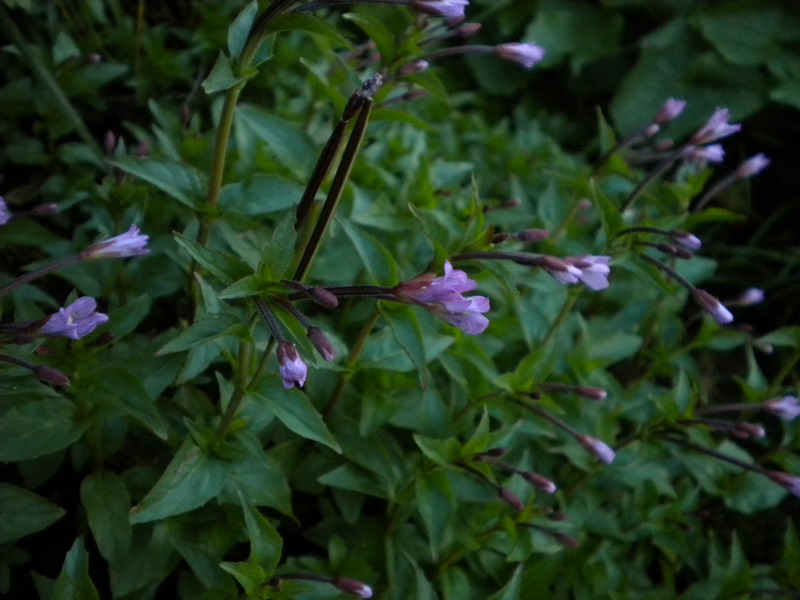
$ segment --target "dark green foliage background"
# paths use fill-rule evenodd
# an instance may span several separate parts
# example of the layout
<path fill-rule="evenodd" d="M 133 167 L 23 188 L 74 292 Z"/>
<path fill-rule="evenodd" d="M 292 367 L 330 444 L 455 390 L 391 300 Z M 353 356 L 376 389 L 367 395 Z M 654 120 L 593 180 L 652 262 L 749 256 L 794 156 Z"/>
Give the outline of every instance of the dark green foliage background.
<path fill-rule="evenodd" d="M 385 599 L 720 598 L 791 597 L 800 593 L 800 543 L 796 535 L 798 500 L 767 479 L 664 441 L 664 431 L 682 431 L 692 443 L 799 475 L 798 426 L 749 410 L 744 416 L 765 426 L 767 438 L 740 442 L 685 422 L 699 405 L 759 401 L 799 391 L 795 364 L 800 356 L 797 244 L 800 110 L 800 7 L 779 0 L 701 2 L 472 0 L 468 16 L 484 26 L 468 43 L 538 42 L 548 50 L 545 60 L 530 72 L 490 55 L 445 58 L 411 80 L 429 96 L 411 102 L 395 99 L 406 90 L 402 81 L 385 85 L 335 222 L 310 275 L 316 284 L 395 284 L 432 269 L 464 249 L 486 248 L 492 232 L 540 226 L 553 234 L 536 250 L 557 255 L 613 253 L 612 287 L 603 293 L 559 286 L 543 272 L 492 263 L 464 266 L 492 300 L 491 327 L 482 337 L 467 337 L 421 310 L 364 300 L 349 301 L 334 313 L 302 304 L 330 337 L 340 357 L 330 365 L 319 359 L 288 314 L 278 314 L 312 367 L 305 391 L 283 389 L 274 359 L 247 388 L 242 411 L 226 437 L 217 432 L 242 366 L 240 348 L 252 343 L 257 351 L 245 366 L 252 374 L 268 340 L 246 297 L 275 291 L 292 258 L 291 208 L 348 96 L 379 67 L 393 70 L 422 52 L 413 12 L 404 7 L 353 5 L 285 19 L 239 103 L 219 207 L 210 216 L 204 204 L 223 93 L 233 79 L 219 53 L 231 54 L 229 26 L 247 3 L 203 1 L 1 0 L 0 190 L 14 212 L 55 201 L 59 214 L 0 226 L 0 267 L 4 281 L 137 224 L 150 236 L 149 256 L 72 266 L 2 298 L 3 323 L 40 318 L 79 295 L 96 296 L 111 319 L 99 332 L 74 345 L 58 339 L 3 349 L 67 372 L 74 384 L 63 390 L 48 387 L 17 367 L 0 363 L 0 591 L 14 598 L 73 599 L 110 598 L 334 598 L 332 586 L 286 581 L 280 590 L 264 584 L 271 576 L 296 572 L 359 578 Z M 724 141 L 728 159 L 718 170 L 681 173 L 640 198 L 642 222 L 691 230 L 705 240 L 701 255 L 680 266 L 682 275 L 727 300 L 751 285 L 766 289 L 767 303 L 736 310 L 738 327 L 722 328 L 700 315 L 684 291 L 637 258 L 638 248 L 613 239 L 622 201 L 644 174 L 620 159 L 599 170 L 592 163 L 614 137 L 646 124 L 670 96 L 689 100 L 687 111 L 667 132 L 680 141 L 720 106 L 728 107 L 744 132 Z M 539 404 L 581 432 L 600 437 L 619 450 L 613 465 L 599 465 L 570 438 L 508 400 L 544 381 L 601 386 L 610 392 L 605 402 L 546 394 Z M 755 152 L 766 152 L 773 166 L 755 179 L 732 186 L 704 213 L 687 212 L 691 199 Z M 554 479 L 560 492 L 548 495 L 471 458 L 496 446 L 509 449 L 505 461 Z M 527 507 L 519 514 L 464 468 L 466 463 L 523 498 Z M 202 221 L 216 219 L 207 247 L 195 243 Z M 580 548 L 566 548 L 551 532 L 580 539 Z M 193 260 L 202 266 L 200 278 L 191 278 Z M 106 131 L 118 142 L 108 156 Z"/>

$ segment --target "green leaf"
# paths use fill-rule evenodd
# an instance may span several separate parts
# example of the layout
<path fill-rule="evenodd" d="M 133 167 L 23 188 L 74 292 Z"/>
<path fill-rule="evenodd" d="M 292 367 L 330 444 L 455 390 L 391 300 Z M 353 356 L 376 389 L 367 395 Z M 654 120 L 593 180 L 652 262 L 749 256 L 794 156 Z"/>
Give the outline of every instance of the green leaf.
<path fill-rule="evenodd" d="M 218 313 L 200 319 L 169 341 L 157 351 L 157 355 L 162 355 L 189 350 L 211 341 L 221 336 L 227 331 L 241 322 L 235 315 L 228 313 Z"/>
<path fill-rule="evenodd" d="M 229 89 L 242 81 L 242 79 L 234 75 L 230 59 L 221 51 L 211 71 L 206 79 L 201 84 L 206 94 L 211 94 Z"/>
<path fill-rule="evenodd" d="M 172 539 L 172 544 L 190 567 L 195 575 L 206 588 L 220 590 L 225 590 L 225 595 L 221 598 L 230 598 L 235 592 L 235 586 L 229 575 L 219 566 L 219 560 L 201 547 L 187 542 L 181 539 Z M 209 598 L 217 598 L 216 595 Z"/>
<path fill-rule="evenodd" d="M 251 105 L 242 104 L 237 107 L 236 116 L 237 126 L 250 131 L 257 137 L 267 144 L 278 160 L 300 176 L 306 176 L 316 157 L 317 147 L 305 131 L 296 125 L 265 110 Z"/>
<path fill-rule="evenodd" d="M 63 509 L 28 490 L 6 483 L 0 483 L 0 543 L 11 541 L 42 530 L 66 514 Z"/>
<path fill-rule="evenodd" d="M 420 385 L 425 390 L 429 375 L 426 366 L 427 362 L 425 348 L 425 341 L 419 321 L 414 310 L 410 307 L 382 307 L 381 312 L 387 320 L 398 343 L 417 369 Z"/>
<path fill-rule="evenodd" d="M 271 576 L 280 561 L 283 545 L 283 540 L 271 523 L 253 507 L 248 505 L 242 498 L 242 506 L 250 542 L 251 550 L 247 561 L 261 567 L 266 576 Z"/>
<path fill-rule="evenodd" d="M 231 464 L 224 490 L 228 500 L 238 501 L 239 494 L 251 505 L 272 507 L 287 515 L 292 515 L 291 494 L 287 480 L 276 461 L 266 453 L 257 437 L 245 429 L 236 432 L 236 442 L 245 455 Z"/>
<path fill-rule="evenodd" d="M 97 591 L 88 575 L 89 557 L 81 539 L 77 537 L 72 547 L 67 554 L 60 574 L 55 583 L 52 600 L 94 600 L 99 598 Z"/>
<path fill-rule="evenodd" d="M 218 293 L 218 298 L 223 300 L 239 298 L 264 294 L 272 285 L 271 281 L 259 274 L 252 274 L 244 277 L 228 286 Z"/>
<path fill-rule="evenodd" d="M 444 440 L 438 440 L 414 434 L 414 441 L 426 457 L 435 462 L 444 466 L 449 466 L 460 457 L 461 451 L 461 445 L 455 438 L 451 438 Z"/>
<path fill-rule="evenodd" d="M 271 22 L 269 28 L 271 32 L 284 31 L 303 31 L 315 35 L 319 35 L 333 42 L 340 47 L 352 48 L 352 44 L 333 27 L 327 22 L 308 14 L 290 13 L 278 16 Z"/>
<path fill-rule="evenodd" d="M 234 183 L 226 185 L 222 189 L 220 199 L 220 205 L 223 209 L 240 212 L 250 215 L 259 215 L 291 208 L 297 204 L 303 195 L 304 187 L 298 183 L 282 177 L 266 174 L 257 174 L 248 183 Z"/>
<path fill-rule="evenodd" d="M 86 512 L 90 529 L 100 552 L 109 563 L 123 558 L 130 544 L 131 528 L 128 518 L 131 502 L 126 486 L 113 472 L 101 471 L 92 474 L 85 478 L 80 487 L 81 500 Z"/>
<path fill-rule="evenodd" d="M 239 258 L 220 252 L 209 249 L 186 237 L 174 231 L 173 235 L 177 243 L 196 261 L 227 285 L 251 273 L 251 269 Z"/>
<path fill-rule="evenodd" d="M 257 592 L 268 579 L 263 569 L 258 565 L 248 562 L 222 562 L 220 567 L 235 577 L 244 590 L 249 598 L 254 598 Z"/>
<path fill-rule="evenodd" d="M 250 34 L 251 28 L 258 11 L 258 5 L 257 0 L 253 0 L 252 2 L 248 3 L 232 22 L 228 29 L 227 36 L 227 44 L 230 55 L 234 60 L 238 60 Z"/>
<path fill-rule="evenodd" d="M 178 161 L 163 159 L 124 157 L 120 157 L 108 162 L 112 165 L 153 185 L 185 205 L 195 209 L 202 203 L 203 196 L 207 186 L 207 178 L 205 174 L 191 166 Z"/>
<path fill-rule="evenodd" d="M 796 348 L 800 348 L 800 326 L 790 326 L 777 329 L 757 339 L 759 345 Z"/>
<path fill-rule="evenodd" d="M 433 557 L 436 559 L 446 539 L 447 531 L 451 525 L 453 516 L 456 510 L 456 501 L 448 478 L 443 470 L 433 470 L 417 478 L 415 487 L 416 505 L 419 511 L 428 536 Z"/>
<path fill-rule="evenodd" d="M 277 377 L 270 377 L 262 393 L 253 393 L 252 396 L 258 404 L 273 414 L 289 429 L 301 437 L 319 442 L 341 454 L 341 449 L 325 424 L 321 416 L 313 406 L 306 395 L 295 388 L 289 389 L 284 388 Z"/>
<path fill-rule="evenodd" d="M 36 458 L 66 448 L 79 439 L 87 426 L 78 422 L 79 415 L 75 406 L 64 398 L 51 398 L 29 402 L 15 406 L 8 410 L 0 421 L 0 462 L 10 462 Z"/>
<path fill-rule="evenodd" d="M 595 204 L 596 204 L 602 225 L 608 239 L 613 240 L 616 236 L 624 227 L 624 223 L 620 209 L 616 207 L 608 197 L 592 181 L 592 190 Z"/>
<path fill-rule="evenodd" d="M 520 563 L 515 569 L 511 578 L 501 590 L 491 596 L 490 595 L 490 600 L 519 600 L 520 596 L 525 563 Z"/>
<path fill-rule="evenodd" d="M 134 524 L 152 521 L 183 513 L 203 505 L 219 493 L 226 482 L 228 463 L 219 459 L 205 454 L 191 439 L 187 438 L 155 485 L 139 504 L 130 511 L 130 522 Z"/>
<path fill-rule="evenodd" d="M 109 406 L 138 421 L 163 440 L 168 439 L 168 426 L 145 388 L 140 378 L 122 368 L 106 366 L 88 371 L 85 375 L 86 384 L 82 384 L 81 391 L 87 402 Z"/>
<path fill-rule="evenodd" d="M 269 241 L 264 247 L 263 254 L 259 267 L 259 272 L 273 279 L 279 279 L 285 276 L 292 262 L 297 234 L 294 229 L 294 211 L 289 211 L 275 227 Z"/>
<path fill-rule="evenodd" d="M 381 55 L 383 64 L 391 64 L 395 54 L 396 40 L 395 36 L 385 24 L 377 18 L 361 13 L 344 13 L 343 18 L 356 24 L 376 45 Z"/>
<path fill-rule="evenodd" d="M 354 246 L 369 275 L 371 282 L 377 285 L 395 285 L 398 281 L 398 271 L 397 266 L 390 252 L 372 236 L 348 220 L 336 218 L 336 223 L 340 225 Z"/>

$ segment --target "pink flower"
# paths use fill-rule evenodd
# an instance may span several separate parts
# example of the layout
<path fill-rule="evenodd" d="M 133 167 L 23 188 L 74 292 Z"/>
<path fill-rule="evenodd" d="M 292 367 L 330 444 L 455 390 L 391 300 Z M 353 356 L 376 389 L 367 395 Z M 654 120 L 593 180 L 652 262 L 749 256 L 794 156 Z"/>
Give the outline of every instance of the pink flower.
<path fill-rule="evenodd" d="M 81 297 L 70 305 L 61 309 L 50 317 L 41 328 L 40 332 L 49 335 L 58 335 L 77 340 L 89 334 L 100 325 L 108 321 L 108 315 L 96 312 L 97 304 L 92 297 Z"/>
<path fill-rule="evenodd" d="M 797 397 L 789 395 L 772 399 L 762 404 L 762 410 L 777 416 L 783 420 L 790 421 L 800 416 L 800 404 Z"/>
<path fill-rule="evenodd" d="M 669 98 L 664 104 L 656 117 L 655 117 L 654 122 L 658 125 L 662 125 L 673 120 L 682 113 L 687 103 L 685 100 Z"/>
<path fill-rule="evenodd" d="M 488 298 L 481 296 L 464 297 L 462 293 L 474 290 L 477 286 L 476 282 L 470 279 L 463 270 L 453 269 L 450 261 L 445 261 L 445 276 L 436 278 L 431 275 L 424 275 L 396 286 L 393 292 L 400 298 L 424 305 L 426 309 L 450 324 L 471 335 L 479 335 L 489 326 L 489 321 L 482 313 L 490 311 L 490 303 Z"/>
<path fill-rule="evenodd" d="M 285 388 L 300 387 L 304 385 L 307 375 L 307 366 L 304 361 L 300 358 L 295 346 L 291 342 L 281 341 L 277 350 L 277 354 L 279 365 L 279 373 L 283 381 L 283 384 Z"/>
<path fill-rule="evenodd" d="M 730 112 L 727 108 L 722 108 L 715 111 L 710 119 L 692 136 L 691 141 L 692 145 L 701 145 L 709 143 L 737 132 L 742 128 L 739 124 L 729 124 Z"/>
<path fill-rule="evenodd" d="M 505 43 L 495 47 L 496 54 L 505 59 L 516 62 L 529 69 L 542 60 L 546 51 L 541 47 L 532 43 Z"/>
<path fill-rule="evenodd" d="M 124 233 L 104 241 L 96 243 L 85 250 L 81 253 L 81 258 L 84 260 L 104 258 L 122 258 L 136 256 L 146 254 L 150 252 L 145 246 L 147 245 L 149 236 L 140 234 L 137 225 L 131 225 L 130 229 Z"/>
<path fill-rule="evenodd" d="M 731 312 L 716 298 L 704 290 L 696 289 L 693 293 L 696 301 L 720 324 L 726 324 L 732 322 L 734 318 Z"/>
<path fill-rule="evenodd" d="M 421 12 L 435 16 L 439 16 L 453 19 L 465 17 L 465 9 L 469 2 L 468 0 L 412 0 L 411 6 Z"/>
<path fill-rule="evenodd" d="M 612 448 L 600 440 L 591 436 L 580 434 L 576 436 L 577 441 L 588 451 L 593 454 L 602 462 L 606 464 L 611 464 L 614 460 L 616 455 Z"/>
<path fill-rule="evenodd" d="M 739 178 L 745 178 L 750 177 L 760 172 L 770 164 L 770 161 L 762 152 L 748 159 L 739 166 L 736 171 L 736 176 Z"/>

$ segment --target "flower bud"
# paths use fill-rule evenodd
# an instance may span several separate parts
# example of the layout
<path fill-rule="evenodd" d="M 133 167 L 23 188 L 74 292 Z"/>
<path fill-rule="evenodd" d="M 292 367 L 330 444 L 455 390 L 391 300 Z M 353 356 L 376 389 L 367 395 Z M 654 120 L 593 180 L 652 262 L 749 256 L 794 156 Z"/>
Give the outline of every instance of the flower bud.
<path fill-rule="evenodd" d="M 587 398 L 595 400 L 602 400 L 606 399 L 607 395 L 607 391 L 605 389 L 593 386 L 578 386 L 574 389 L 577 393 Z"/>
<path fill-rule="evenodd" d="M 738 167 L 735 173 L 738 178 L 748 178 L 758 173 L 770 165 L 770 161 L 762 152 L 748 159 Z"/>
<path fill-rule="evenodd" d="M 763 291 L 759 288 L 749 288 L 740 296 L 737 302 L 740 306 L 745 306 L 757 304 L 763 302 L 765 295 Z"/>
<path fill-rule="evenodd" d="M 589 435 L 578 434 L 576 437 L 577 441 L 588 451 L 593 454 L 602 462 L 606 464 L 611 464 L 614 460 L 616 455 L 613 449 L 602 441 Z"/>
<path fill-rule="evenodd" d="M 556 492 L 557 488 L 556 484 L 552 481 L 534 472 L 526 472 L 521 475 L 527 482 L 544 491 L 547 493 L 552 494 Z"/>
<path fill-rule="evenodd" d="M 517 233 L 515 237 L 521 241 L 526 242 L 535 242 L 544 240 L 549 237 L 549 231 L 545 229 L 526 229 Z"/>
<path fill-rule="evenodd" d="M 787 396 L 774 398 L 762 404 L 761 409 L 778 417 L 783 420 L 790 421 L 800 416 L 800 403 L 797 397 L 789 395 Z"/>
<path fill-rule="evenodd" d="M 304 361 L 300 357 L 294 345 L 289 342 L 283 341 L 278 344 L 277 355 L 279 366 L 279 373 L 283 381 L 283 385 L 288 389 L 296 386 L 301 387 L 304 385 L 307 374 L 307 367 Z"/>
<path fill-rule="evenodd" d="M 704 290 L 696 289 L 693 293 L 695 299 L 701 306 L 706 311 L 720 324 L 727 324 L 733 321 L 733 315 L 719 300 Z"/>
<path fill-rule="evenodd" d="M 500 487 L 498 490 L 498 494 L 501 499 L 508 504 L 518 511 L 523 511 L 525 507 L 524 503 L 512 492 L 506 488 Z"/>
<path fill-rule="evenodd" d="M 678 244 L 684 248 L 693 252 L 699 250 L 702 245 L 702 241 L 696 236 L 688 232 L 677 230 L 669 232 L 670 237 Z"/>
<path fill-rule="evenodd" d="M 305 290 L 311 300 L 327 309 L 331 310 L 337 307 L 339 303 L 338 299 L 332 292 L 320 287 L 312 286 Z"/>
<path fill-rule="evenodd" d="M 779 471 L 768 471 L 767 476 L 772 480 L 786 489 L 796 496 L 800 497 L 800 477 L 793 476 Z"/>
<path fill-rule="evenodd" d="M 72 383 L 69 377 L 59 370 L 54 368 L 43 366 L 39 366 L 34 369 L 34 372 L 39 379 L 43 381 L 57 386 L 66 387 Z"/>
<path fill-rule="evenodd" d="M 694 255 L 689 251 L 671 244 L 658 243 L 654 246 L 662 252 L 683 259 L 691 259 Z"/>
<path fill-rule="evenodd" d="M 338 577 L 330 581 L 336 588 L 345 593 L 363 598 L 371 598 L 373 594 L 372 589 L 366 584 L 355 579 L 343 577 Z"/>
<path fill-rule="evenodd" d="M 328 338 L 320 328 L 312 326 L 307 329 L 307 336 L 314 347 L 326 361 L 332 361 L 335 359 L 336 355 L 335 351 Z"/>

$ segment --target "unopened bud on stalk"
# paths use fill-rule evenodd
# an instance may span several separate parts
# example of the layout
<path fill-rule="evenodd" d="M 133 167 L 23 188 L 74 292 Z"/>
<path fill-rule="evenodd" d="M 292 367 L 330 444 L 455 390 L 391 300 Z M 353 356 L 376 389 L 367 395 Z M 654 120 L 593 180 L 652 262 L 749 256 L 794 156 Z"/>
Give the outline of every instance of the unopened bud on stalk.
<path fill-rule="evenodd" d="M 294 344 L 286 341 L 283 341 L 278 344 L 277 355 L 279 366 L 279 373 L 283 381 L 283 385 L 288 389 L 296 386 L 301 387 L 304 385 L 307 374 L 307 367 L 304 361 L 300 357 Z"/>
<path fill-rule="evenodd" d="M 527 482 L 547 493 L 552 494 L 556 492 L 557 488 L 556 484 L 552 481 L 534 472 L 525 472 L 521 474 Z"/>
<path fill-rule="evenodd" d="M 764 301 L 765 295 L 763 291 L 759 288 L 749 288 L 740 296 L 737 302 L 741 306 L 745 306 L 758 304 Z"/>
<path fill-rule="evenodd" d="M 106 152 L 109 156 L 113 155 L 118 143 L 117 137 L 113 131 L 110 130 L 105 133 L 104 140 L 104 148 Z"/>
<path fill-rule="evenodd" d="M 765 437 L 765 430 L 760 426 L 747 422 L 740 422 L 733 424 L 732 434 L 739 439 L 748 439 L 761 438 Z"/>
<path fill-rule="evenodd" d="M 737 178 L 748 178 L 758 173 L 770 165 L 770 161 L 762 152 L 748 159 L 739 166 L 735 172 Z"/>
<path fill-rule="evenodd" d="M 506 488 L 500 487 L 498 490 L 498 494 L 501 499 L 508 504 L 518 511 L 523 511 L 525 507 L 524 503 L 512 492 Z"/>
<path fill-rule="evenodd" d="M 333 361 L 336 355 L 335 351 L 328 338 L 320 328 L 312 326 L 307 329 L 307 336 L 314 347 L 326 361 Z"/>
<path fill-rule="evenodd" d="M 457 33 L 464 37 L 468 37 L 478 32 L 482 27 L 482 23 L 463 23 L 458 29 Z"/>
<path fill-rule="evenodd" d="M 430 67 L 428 61 L 422 60 L 417 60 L 412 62 L 408 63 L 399 69 L 398 74 L 400 76 L 408 76 L 417 74 L 425 71 Z"/>
<path fill-rule="evenodd" d="M 34 372 L 39 379 L 43 381 L 57 386 L 66 387 L 71 384 L 71 380 L 64 373 L 57 369 L 44 366 L 39 366 L 34 369 Z"/>
<path fill-rule="evenodd" d="M 674 245 L 662 243 L 658 243 L 654 246 L 662 252 L 683 259 L 691 259 L 694 255 L 689 251 L 683 248 L 678 247 Z"/>
<path fill-rule="evenodd" d="M 35 206 L 28 211 L 29 216 L 44 216 L 57 213 L 59 210 L 59 205 L 55 203 L 43 203 Z"/>
<path fill-rule="evenodd" d="M 312 286 L 305 290 L 309 297 L 311 299 L 316 303 L 325 308 L 331 310 L 337 307 L 339 303 L 338 298 L 331 292 L 323 288 Z"/>
<path fill-rule="evenodd" d="M 575 392 L 587 398 L 595 400 L 605 400 L 607 397 L 607 392 L 605 389 L 593 386 L 578 386 L 575 388 Z"/>
<path fill-rule="evenodd" d="M 526 242 L 535 242 L 544 240 L 549 237 L 549 231 L 544 229 L 526 229 L 517 233 L 515 237 L 521 241 Z"/>
<path fill-rule="evenodd" d="M 332 585 L 341 591 L 345 593 L 363 598 L 371 598 L 373 594 L 372 589 L 366 584 L 360 581 L 351 578 L 339 577 L 331 581 Z"/>
<path fill-rule="evenodd" d="M 591 436 L 580 434 L 576 435 L 577 441 L 588 451 L 593 454 L 602 462 L 606 464 L 611 464 L 614 460 L 616 455 L 612 448 L 600 440 Z"/>
<path fill-rule="evenodd" d="M 497 244 L 502 243 L 506 241 L 512 237 L 511 234 L 504 232 L 494 233 L 490 241 L 493 244 Z"/>
<path fill-rule="evenodd" d="M 669 233 L 670 237 L 678 244 L 684 248 L 691 251 L 696 251 L 700 249 L 702 245 L 702 241 L 696 236 L 688 232 L 678 230 L 674 230 Z"/>
<path fill-rule="evenodd" d="M 706 311 L 720 324 L 727 324 L 733 321 L 733 315 L 719 300 L 707 292 L 701 289 L 696 289 L 693 293 L 695 299 L 701 306 Z"/>
<path fill-rule="evenodd" d="M 681 99 L 669 98 L 664 104 L 654 120 L 655 124 L 663 125 L 677 118 L 683 111 L 686 105 L 686 101 Z"/>
<path fill-rule="evenodd" d="M 656 152 L 664 152 L 670 150 L 674 147 L 674 141 L 671 139 L 658 140 L 654 145 L 653 148 Z"/>
<path fill-rule="evenodd" d="M 575 538 L 571 536 L 559 532 L 555 532 L 554 536 L 558 541 L 566 546 L 573 548 L 577 548 L 581 545 L 579 541 Z"/>
<path fill-rule="evenodd" d="M 661 128 L 658 124 L 652 123 L 645 128 L 642 133 L 645 139 L 648 139 L 658 134 Z"/>
<path fill-rule="evenodd" d="M 766 474 L 771 480 L 780 485 L 796 496 L 800 497 L 800 477 L 793 476 L 786 473 L 775 471 L 770 471 Z"/>

